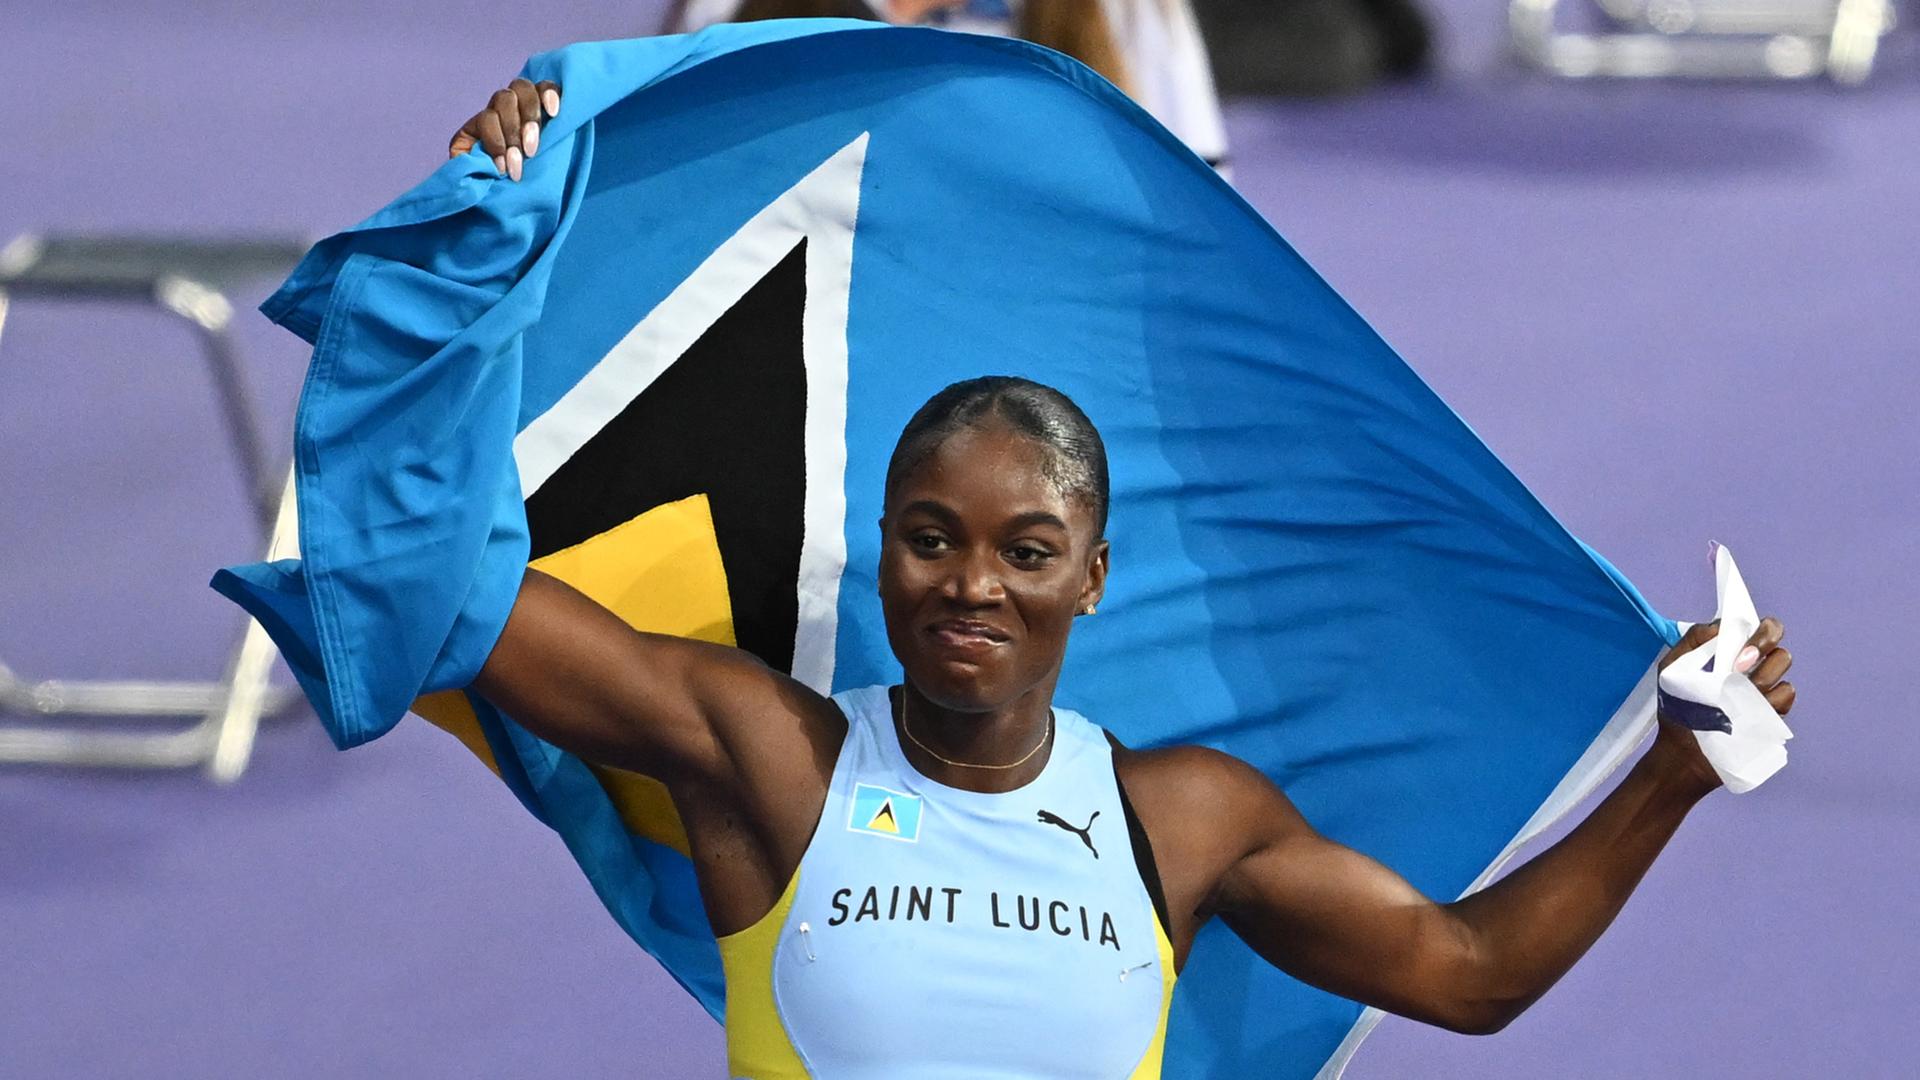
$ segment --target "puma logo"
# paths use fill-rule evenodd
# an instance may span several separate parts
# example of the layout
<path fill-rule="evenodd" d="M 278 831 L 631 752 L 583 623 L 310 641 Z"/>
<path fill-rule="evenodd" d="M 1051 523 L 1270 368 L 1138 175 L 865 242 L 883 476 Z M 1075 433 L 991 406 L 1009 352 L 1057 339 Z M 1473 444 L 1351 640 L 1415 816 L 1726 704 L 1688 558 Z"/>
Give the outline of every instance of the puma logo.
<path fill-rule="evenodd" d="M 1093 822 L 1099 817 L 1099 811 L 1094 812 L 1086 827 L 1082 828 L 1073 826 L 1065 820 L 1053 813 L 1043 809 L 1038 812 L 1038 822 L 1054 825 L 1077 835 L 1097 860 L 1100 856 L 1090 836 L 1090 832 Z"/>

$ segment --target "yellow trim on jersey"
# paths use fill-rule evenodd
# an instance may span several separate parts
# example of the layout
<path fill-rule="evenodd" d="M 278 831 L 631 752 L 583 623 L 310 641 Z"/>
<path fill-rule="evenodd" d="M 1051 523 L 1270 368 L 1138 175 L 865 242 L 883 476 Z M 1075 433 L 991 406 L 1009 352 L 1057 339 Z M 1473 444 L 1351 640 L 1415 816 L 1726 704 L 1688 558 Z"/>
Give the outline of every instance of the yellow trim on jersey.
<path fill-rule="evenodd" d="M 797 869 L 774 908 L 748 928 L 717 939 L 723 967 L 726 991 L 725 1018 L 729 1076 L 754 1080 L 806 1080 L 808 1073 L 781 1020 L 773 992 L 772 969 L 781 935 L 797 894 L 801 874 Z"/>
<path fill-rule="evenodd" d="M 563 581 L 616 614 L 636 630 L 669 634 L 731 646 L 736 644 L 727 581 L 706 495 L 696 495 L 651 509 L 581 543 L 534 561 L 531 566 Z M 630 832 L 690 856 L 690 846 L 683 824 L 664 785 L 651 778 L 627 771 L 590 765 Z M 414 703 L 413 711 L 456 737 L 498 776 L 500 770 L 465 696 L 458 690 L 427 695 Z"/>
<path fill-rule="evenodd" d="M 1145 1055 L 1130 1075 L 1129 1080 L 1160 1080 L 1162 1069 L 1170 1008 L 1175 984 L 1177 980 L 1174 949 L 1156 913 L 1153 919 L 1159 967 L 1162 977 L 1162 1005 L 1156 1031 Z"/>

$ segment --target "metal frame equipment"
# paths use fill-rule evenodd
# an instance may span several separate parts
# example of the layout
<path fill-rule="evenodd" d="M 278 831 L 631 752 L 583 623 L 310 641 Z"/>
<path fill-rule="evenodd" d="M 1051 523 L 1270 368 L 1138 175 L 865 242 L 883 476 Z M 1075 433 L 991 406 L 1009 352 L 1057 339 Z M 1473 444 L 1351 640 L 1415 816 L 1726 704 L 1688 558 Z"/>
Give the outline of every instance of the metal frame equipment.
<path fill-rule="evenodd" d="M 233 309 L 224 291 L 245 281 L 285 275 L 306 251 L 308 241 L 288 238 L 214 239 L 143 236 L 47 235 L 22 235 L 0 250 L 0 331 L 4 331 L 9 303 L 29 299 L 105 301 L 156 308 L 188 324 L 210 366 L 224 424 L 268 558 L 284 557 L 296 546 L 291 470 L 272 465 L 231 326 Z M 218 681 L 82 680 L 24 680 L 0 662 L 0 714 L 10 718 L 0 729 L 0 762 L 124 768 L 201 768 L 221 783 L 237 779 L 248 765 L 260 719 L 289 705 L 294 692 L 269 682 L 276 650 L 262 628 L 249 619 L 239 644 Z M 192 721 L 184 726 L 155 728 L 152 718 Z"/>

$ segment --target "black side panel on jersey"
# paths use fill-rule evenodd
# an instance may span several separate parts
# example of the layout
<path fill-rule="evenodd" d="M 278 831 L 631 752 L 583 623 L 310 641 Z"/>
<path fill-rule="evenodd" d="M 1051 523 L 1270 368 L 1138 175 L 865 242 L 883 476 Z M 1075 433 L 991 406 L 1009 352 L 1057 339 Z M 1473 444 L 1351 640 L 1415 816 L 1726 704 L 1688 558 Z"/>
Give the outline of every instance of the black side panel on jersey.
<path fill-rule="evenodd" d="M 1137 870 L 1150 897 L 1163 932 L 1171 939 L 1172 929 L 1161 879 L 1149 839 L 1134 810 L 1119 776 L 1116 762 L 1114 779 L 1125 820 Z M 1126 749 L 1112 733 L 1103 731 L 1114 750 Z"/>

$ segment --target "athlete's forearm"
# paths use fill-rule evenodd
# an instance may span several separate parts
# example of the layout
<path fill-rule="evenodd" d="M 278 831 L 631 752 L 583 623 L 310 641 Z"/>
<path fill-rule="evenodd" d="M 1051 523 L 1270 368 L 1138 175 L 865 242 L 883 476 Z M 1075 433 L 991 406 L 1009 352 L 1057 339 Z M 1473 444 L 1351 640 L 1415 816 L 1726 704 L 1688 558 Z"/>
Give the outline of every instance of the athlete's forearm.
<path fill-rule="evenodd" d="M 1676 740 L 1689 736 L 1665 728 L 1620 785 L 1571 833 L 1494 885 L 1446 906 L 1467 927 L 1474 946 L 1471 981 L 1477 1029 L 1497 1030 L 1546 992 L 1587 950 L 1612 921 L 1690 809 L 1713 788 L 1691 768 Z"/>

